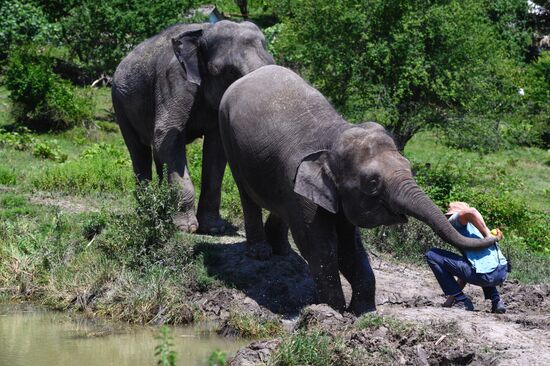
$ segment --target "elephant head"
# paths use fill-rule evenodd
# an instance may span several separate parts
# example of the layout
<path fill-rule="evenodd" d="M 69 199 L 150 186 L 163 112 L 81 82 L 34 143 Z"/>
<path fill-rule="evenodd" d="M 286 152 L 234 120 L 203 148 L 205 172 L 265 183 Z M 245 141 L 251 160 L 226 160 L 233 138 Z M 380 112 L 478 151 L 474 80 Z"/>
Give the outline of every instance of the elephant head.
<path fill-rule="evenodd" d="M 450 224 L 441 211 L 421 189 L 413 179 L 409 161 L 400 154 L 393 140 L 381 125 L 371 122 L 347 128 L 339 135 L 331 149 L 316 152 L 306 157 L 300 164 L 297 171 L 294 188 L 295 192 L 307 198 L 332 213 L 342 210 L 348 220 L 357 226 L 366 228 L 407 222 L 407 215 L 415 217 L 426 223 L 445 241 L 462 250 L 478 249 L 490 246 L 495 242 L 495 238 L 475 239 L 463 237 Z"/>
<path fill-rule="evenodd" d="M 267 52 L 265 38 L 259 28 L 251 22 L 236 23 L 224 20 L 203 29 L 185 32 L 172 40 L 175 55 L 186 73 L 188 81 L 200 86 L 208 103 L 212 108 L 217 109 L 225 90 L 237 79 L 262 66 L 274 63 L 273 57 Z"/>

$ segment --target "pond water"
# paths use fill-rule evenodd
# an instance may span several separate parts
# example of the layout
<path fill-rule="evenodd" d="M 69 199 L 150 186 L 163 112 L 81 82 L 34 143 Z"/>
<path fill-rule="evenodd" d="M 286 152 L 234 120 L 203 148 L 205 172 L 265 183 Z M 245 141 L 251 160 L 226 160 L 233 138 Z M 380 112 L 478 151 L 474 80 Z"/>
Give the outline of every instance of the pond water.
<path fill-rule="evenodd" d="M 0 366 L 38 365 L 45 366 L 73 365 L 86 366 L 125 366 L 157 365 L 153 350 L 159 342 L 155 337 L 158 331 L 156 327 L 132 327 L 78 317 L 70 317 L 64 313 L 48 311 L 30 306 L 0 304 Z M 207 365 L 207 360 L 213 350 L 218 349 L 226 353 L 228 357 L 234 355 L 236 351 L 248 342 L 240 340 L 231 340 L 220 337 L 201 326 L 186 328 L 172 328 L 173 348 L 178 354 L 177 365 Z"/>

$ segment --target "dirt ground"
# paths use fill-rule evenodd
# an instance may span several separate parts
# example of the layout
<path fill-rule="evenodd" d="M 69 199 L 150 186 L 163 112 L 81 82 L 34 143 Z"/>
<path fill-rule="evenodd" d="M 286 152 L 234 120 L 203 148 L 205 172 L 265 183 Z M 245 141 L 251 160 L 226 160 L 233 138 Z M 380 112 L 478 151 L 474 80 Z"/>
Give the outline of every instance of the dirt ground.
<path fill-rule="evenodd" d="M 383 255 L 370 255 L 376 278 L 378 314 L 417 324 L 424 329 L 438 328 L 436 341 L 427 348 L 426 343 L 419 343 L 397 340 L 400 348 L 400 364 L 472 364 L 495 365 L 550 365 L 550 284 L 536 285 L 522 285 L 512 282 L 505 283 L 500 290 L 507 307 L 506 314 L 499 315 L 490 313 L 490 301 L 484 301 L 480 287 L 468 285 L 464 292 L 471 297 L 477 311 L 469 312 L 458 309 L 448 309 L 441 306 L 445 299 L 433 275 L 427 266 L 419 267 L 398 263 Z M 228 289 L 217 290 L 198 300 L 204 310 L 221 321 L 232 311 L 250 312 L 265 317 L 280 316 L 288 329 L 293 329 L 301 320 L 299 313 L 310 304 L 315 303 L 314 285 L 308 271 L 306 262 L 298 255 L 294 253 L 286 257 L 275 256 L 266 261 L 252 260 L 244 255 L 244 237 L 238 235 L 230 237 L 218 237 L 214 244 L 210 241 L 204 248 L 208 255 L 207 265 L 210 273 L 215 275 L 227 285 Z M 348 334 L 349 342 L 363 343 L 367 349 L 373 339 L 370 334 L 356 333 Z M 348 283 L 342 278 L 344 291 L 349 302 L 352 291 Z M 266 350 L 254 343 L 251 347 L 265 356 Z M 414 362 L 410 362 L 410 351 L 414 353 Z M 383 339 L 376 342 L 387 342 L 396 340 Z M 255 364 L 246 362 L 233 364 Z M 331 319 L 340 316 L 336 313 Z"/>

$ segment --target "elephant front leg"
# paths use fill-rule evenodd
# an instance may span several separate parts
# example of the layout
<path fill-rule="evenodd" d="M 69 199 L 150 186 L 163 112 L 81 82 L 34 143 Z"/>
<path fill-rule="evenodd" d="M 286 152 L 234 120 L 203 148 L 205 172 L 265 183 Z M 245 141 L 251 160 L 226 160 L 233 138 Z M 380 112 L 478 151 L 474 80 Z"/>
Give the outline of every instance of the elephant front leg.
<path fill-rule="evenodd" d="M 191 233 L 197 231 L 198 227 L 198 222 L 195 215 L 194 191 L 194 187 L 189 174 L 186 157 L 185 150 L 181 151 L 185 141 L 183 136 L 180 136 L 172 141 L 166 141 L 154 153 L 155 157 L 155 161 L 158 166 L 167 166 L 168 182 L 178 188 L 179 200 L 179 209 L 174 218 L 174 222 L 180 230 Z"/>
<path fill-rule="evenodd" d="M 359 231 L 357 228 L 342 217 L 338 227 L 338 260 L 340 270 L 352 287 L 352 298 L 348 310 L 357 315 L 376 310 L 375 297 L 375 277 L 361 239 Z"/>
<path fill-rule="evenodd" d="M 221 234 L 225 229 L 226 222 L 220 216 L 221 187 L 224 173 L 227 162 L 218 129 L 204 137 L 203 152 L 201 192 L 198 204 L 197 217 L 199 225 L 199 232 L 209 234 Z"/>
<path fill-rule="evenodd" d="M 339 311 L 345 311 L 345 300 L 341 284 L 338 266 L 337 253 L 337 240 L 334 223 L 331 218 L 325 217 L 331 215 L 318 209 L 315 218 L 311 224 L 293 225 L 293 236 L 301 252 L 307 251 L 306 259 L 308 262 L 310 270 L 316 285 L 317 294 L 319 303 L 325 303 Z"/>

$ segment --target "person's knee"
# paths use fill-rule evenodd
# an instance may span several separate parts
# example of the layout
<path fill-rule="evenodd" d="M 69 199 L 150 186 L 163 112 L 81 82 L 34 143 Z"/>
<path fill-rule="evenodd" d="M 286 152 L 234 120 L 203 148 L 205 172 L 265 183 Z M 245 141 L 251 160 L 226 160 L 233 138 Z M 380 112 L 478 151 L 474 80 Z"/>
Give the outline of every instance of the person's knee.
<path fill-rule="evenodd" d="M 438 256 L 436 252 L 435 253 L 435 248 L 432 248 L 427 251 L 426 250 L 425 256 L 424 254 L 426 260 L 429 262 L 435 263 Z"/>

